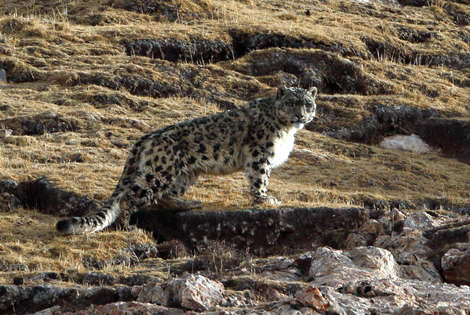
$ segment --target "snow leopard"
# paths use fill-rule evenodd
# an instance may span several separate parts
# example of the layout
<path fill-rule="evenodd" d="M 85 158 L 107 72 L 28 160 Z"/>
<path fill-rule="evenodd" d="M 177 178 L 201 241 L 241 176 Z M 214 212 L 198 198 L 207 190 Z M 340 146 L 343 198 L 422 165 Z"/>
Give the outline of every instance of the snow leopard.
<path fill-rule="evenodd" d="M 244 170 L 249 183 L 253 204 L 266 203 L 278 206 L 279 201 L 267 193 L 271 171 L 285 162 L 294 146 L 294 134 L 315 118 L 317 88 L 279 87 L 276 93 L 270 97 L 254 99 L 243 106 L 223 112 L 182 122 L 156 130 L 145 135 L 138 140 L 131 150 L 118 183 L 110 198 L 97 213 L 82 217 L 73 217 L 57 222 L 56 229 L 65 234 L 79 234 L 99 231 L 113 224 L 128 229 L 130 215 L 142 207 L 157 204 L 161 207 L 174 210 L 189 210 L 203 207 L 201 202 L 179 199 L 201 174 L 228 174 Z M 121 210 L 121 202 L 126 202 L 126 211 Z"/>

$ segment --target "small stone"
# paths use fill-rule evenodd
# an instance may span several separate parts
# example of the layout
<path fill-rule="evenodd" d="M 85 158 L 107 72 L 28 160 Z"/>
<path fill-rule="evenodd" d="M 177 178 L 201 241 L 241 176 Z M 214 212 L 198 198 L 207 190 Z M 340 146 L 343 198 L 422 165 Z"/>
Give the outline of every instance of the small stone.
<path fill-rule="evenodd" d="M 0 68 L 0 82 L 5 82 L 6 84 L 7 80 L 6 71 L 4 69 Z"/>
<path fill-rule="evenodd" d="M 9 129 L 0 129 L 0 138 L 4 138 L 8 137 L 12 134 L 13 130 Z M 0 72 L 1 73 L 1 70 Z M 0 75 L 1 77 L 1 74 Z"/>
<path fill-rule="evenodd" d="M 327 302 L 318 288 L 312 286 L 308 286 L 307 288 L 298 291 L 295 296 L 296 300 L 301 304 L 305 306 L 310 307 L 319 312 L 322 312 L 326 310 L 328 306 L 328 302 Z"/>
<path fill-rule="evenodd" d="M 223 293 L 224 287 L 220 282 L 211 280 L 205 277 L 198 275 L 190 275 L 190 276 L 176 283 L 177 292 L 178 294 L 176 295 L 181 306 L 187 308 L 198 311 L 208 310 L 220 304 L 223 299 Z"/>

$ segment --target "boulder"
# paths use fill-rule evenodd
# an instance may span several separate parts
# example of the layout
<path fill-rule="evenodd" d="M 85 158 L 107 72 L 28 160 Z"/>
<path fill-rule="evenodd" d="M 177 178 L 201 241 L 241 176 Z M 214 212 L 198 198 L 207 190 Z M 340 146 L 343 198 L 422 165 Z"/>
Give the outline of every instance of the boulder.
<path fill-rule="evenodd" d="M 151 283 L 144 286 L 140 292 L 137 300 L 140 302 L 154 303 L 167 306 L 174 305 L 188 309 L 198 311 L 204 311 L 213 308 L 221 303 L 223 299 L 224 286 L 220 282 L 211 280 L 203 276 L 191 274 L 183 278 L 175 279 L 163 284 L 159 283 Z"/>
<path fill-rule="evenodd" d="M 397 279 L 399 268 L 392 254 L 387 250 L 376 247 L 358 247 L 348 251 L 335 250 L 325 247 L 321 247 L 316 250 L 312 256 L 312 262 L 308 274 L 317 283 L 333 287 L 337 287 L 348 281 L 353 277 L 362 281 L 366 280 L 381 279 Z"/>
<path fill-rule="evenodd" d="M 461 250 L 454 248 L 449 250 L 442 256 L 441 261 L 441 266 L 443 271 L 443 275 L 446 282 L 453 283 L 459 285 L 470 285 L 470 249 L 468 249 L 469 245 L 467 245 L 465 250 Z"/>

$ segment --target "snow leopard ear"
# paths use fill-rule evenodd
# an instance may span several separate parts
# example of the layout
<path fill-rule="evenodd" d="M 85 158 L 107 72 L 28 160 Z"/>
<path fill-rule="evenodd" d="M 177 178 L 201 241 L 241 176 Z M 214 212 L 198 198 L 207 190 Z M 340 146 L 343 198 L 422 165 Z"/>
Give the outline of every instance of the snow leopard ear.
<path fill-rule="evenodd" d="M 311 97 L 316 98 L 318 91 L 316 87 L 310 87 L 308 90 L 308 92 L 313 96 Z"/>
<path fill-rule="evenodd" d="M 284 86 L 280 86 L 282 87 L 279 87 L 277 91 L 277 95 L 276 98 L 279 99 L 283 97 L 287 92 L 287 88 Z"/>

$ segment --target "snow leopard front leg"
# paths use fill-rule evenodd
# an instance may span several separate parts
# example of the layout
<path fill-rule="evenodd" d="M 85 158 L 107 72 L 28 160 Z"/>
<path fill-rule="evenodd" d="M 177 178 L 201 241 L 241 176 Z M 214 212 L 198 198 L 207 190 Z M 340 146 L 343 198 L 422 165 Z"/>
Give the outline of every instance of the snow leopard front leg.
<path fill-rule="evenodd" d="M 280 205 L 280 202 L 274 197 L 267 194 L 267 189 L 271 172 L 272 167 L 270 163 L 266 157 L 260 157 L 254 159 L 251 161 L 246 163 L 245 167 L 245 171 L 250 184 L 250 191 L 253 197 L 253 203 L 256 204 L 265 203 L 273 205 Z"/>

